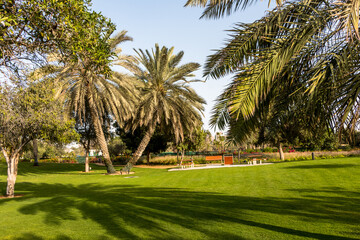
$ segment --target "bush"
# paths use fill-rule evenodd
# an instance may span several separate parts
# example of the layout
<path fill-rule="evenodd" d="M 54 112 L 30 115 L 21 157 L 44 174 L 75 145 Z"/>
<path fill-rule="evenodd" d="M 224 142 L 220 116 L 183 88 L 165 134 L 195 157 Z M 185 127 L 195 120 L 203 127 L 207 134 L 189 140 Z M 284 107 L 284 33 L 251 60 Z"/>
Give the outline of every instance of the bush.
<path fill-rule="evenodd" d="M 58 157 L 53 157 L 51 158 L 43 158 L 39 159 L 39 162 L 42 163 L 78 163 L 75 158 L 67 157 L 62 157 L 64 158 Z M 35 160 L 30 161 L 32 162 Z"/>
<path fill-rule="evenodd" d="M 175 159 L 151 159 L 150 164 L 155 165 L 175 165 L 177 164 L 177 160 Z"/>
<path fill-rule="evenodd" d="M 263 149 L 263 152 L 269 152 L 270 153 L 279 151 L 276 149 L 278 148 L 275 148 L 267 147 Z"/>
<path fill-rule="evenodd" d="M 121 156 L 115 156 L 117 157 L 110 159 L 115 163 L 120 165 L 124 165 L 128 163 L 127 162 L 131 159 L 131 156 L 129 155 L 125 155 Z"/>
<path fill-rule="evenodd" d="M 247 149 L 243 152 L 246 153 L 253 153 L 257 151 L 255 150 L 250 148 L 248 149 Z"/>

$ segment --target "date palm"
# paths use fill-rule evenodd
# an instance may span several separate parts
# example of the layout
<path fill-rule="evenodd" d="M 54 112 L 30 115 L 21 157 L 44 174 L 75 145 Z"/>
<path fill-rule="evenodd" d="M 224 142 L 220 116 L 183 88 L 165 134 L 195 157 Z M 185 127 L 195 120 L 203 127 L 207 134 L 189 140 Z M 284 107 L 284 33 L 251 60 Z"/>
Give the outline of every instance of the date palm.
<path fill-rule="evenodd" d="M 53 67 L 52 74 L 56 71 L 60 86 L 58 94 L 66 99 L 65 103 L 70 115 L 74 116 L 81 124 L 82 119 L 86 119 L 86 110 L 89 110 L 92 123 L 95 133 L 97 142 L 100 147 L 108 173 L 114 173 L 116 172 L 111 162 L 103 127 L 103 119 L 107 119 L 110 114 L 120 125 L 131 116 L 136 98 L 136 89 L 132 77 L 112 71 L 111 76 L 100 74 L 96 69 L 92 69 L 86 58 L 79 60 L 78 64 L 73 64 Z M 132 39 L 127 36 L 125 30 L 108 41 L 111 50 L 118 53 L 121 52 L 117 47 L 118 44 Z M 117 57 L 114 62 L 120 65 L 122 57 Z"/>
<path fill-rule="evenodd" d="M 200 6 L 205 8 L 201 18 L 214 18 L 214 19 L 229 15 L 236 11 L 245 9 L 251 5 L 257 2 L 259 0 L 187 0 L 185 6 L 188 7 Z M 359 30 L 359 15 L 360 1 L 358 0 L 339 1 L 335 0 L 326 1 L 326 4 L 331 4 L 336 7 L 332 14 L 339 22 L 339 28 L 343 28 L 346 29 L 348 37 L 352 38 L 353 37 L 360 39 Z M 293 1 L 279 0 L 275 0 L 277 6 L 281 6 L 284 3 L 298 3 L 306 5 L 311 3 L 314 0 Z M 272 0 L 269 0 L 269 7 Z"/>
<path fill-rule="evenodd" d="M 249 24 L 238 24 L 231 32 L 230 39 L 224 47 L 208 58 L 205 68 L 205 76 L 219 78 L 231 73 L 235 75 L 231 84 L 219 98 L 213 112 L 212 124 L 223 127 L 232 120 L 242 120 L 246 129 L 251 129 L 252 124 L 261 121 L 262 111 L 267 104 L 281 101 L 279 97 L 291 104 L 291 98 L 298 94 L 300 98 L 307 99 L 309 109 L 317 109 L 313 106 L 324 106 L 325 111 L 318 111 L 323 119 L 338 132 L 347 124 L 346 128 L 355 129 L 354 125 L 350 126 L 350 122 L 358 125 L 356 116 L 359 116 L 359 83 L 358 79 L 359 65 L 358 51 L 359 47 L 356 24 L 350 20 L 346 23 L 347 17 L 351 16 L 351 6 L 338 3 L 334 1 L 311 0 L 293 2 L 287 1 L 256 22 Z M 208 1 L 216 4 L 240 1 Z M 294 90 L 290 93 L 286 91 L 290 88 Z M 357 6 L 355 13 L 360 10 Z M 287 90 L 281 87 L 288 86 Z M 225 14 L 219 10 L 220 15 Z M 311 114 L 317 114 L 314 110 Z M 276 111 L 273 106 L 272 111 Z"/>
<path fill-rule="evenodd" d="M 133 64 L 129 69 L 133 72 L 134 76 L 142 82 L 141 91 L 141 98 L 138 104 L 130 125 L 132 130 L 142 126 L 146 126 L 147 130 L 133 157 L 124 168 L 125 172 L 130 170 L 140 157 L 145 149 L 154 133 L 155 129 L 158 125 L 171 127 L 177 141 L 184 138 L 184 132 L 189 132 L 201 123 L 201 115 L 204 109 L 205 100 L 196 93 L 188 84 L 197 80 L 187 80 L 194 76 L 193 72 L 199 69 L 200 65 L 197 63 L 189 63 L 179 66 L 181 60 L 184 54 L 182 51 L 176 54 L 173 53 L 174 48 L 160 47 L 156 44 L 154 49 L 150 52 L 141 50 L 136 51 L 138 64 Z"/>

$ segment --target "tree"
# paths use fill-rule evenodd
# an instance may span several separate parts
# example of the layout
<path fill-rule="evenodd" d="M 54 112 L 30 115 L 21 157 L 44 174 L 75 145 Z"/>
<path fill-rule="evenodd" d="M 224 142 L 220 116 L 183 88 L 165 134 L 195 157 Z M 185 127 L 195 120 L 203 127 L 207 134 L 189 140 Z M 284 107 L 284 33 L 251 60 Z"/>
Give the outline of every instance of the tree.
<path fill-rule="evenodd" d="M 92 119 L 101 119 L 97 107 L 104 107 L 104 104 L 94 106 L 98 96 L 94 96 L 94 88 L 99 88 L 96 94 L 107 92 L 109 98 L 119 97 L 116 101 L 124 103 L 124 97 L 119 94 L 115 97 L 109 89 L 119 88 L 119 86 L 109 86 L 113 83 L 106 84 L 111 74 L 110 63 L 115 55 L 113 51 L 119 40 L 108 40 L 115 28 L 113 23 L 99 13 L 89 10 L 90 0 L 58 1 L 12 0 L 8 1 L 1 1 L 0 16 L 2 34 L 0 44 L 0 54 L 1 58 L 0 67 L 5 67 L 5 71 L 1 71 L 6 75 L 10 71 L 20 76 L 24 67 L 31 63 L 42 65 L 47 62 L 50 53 L 55 53 L 59 62 L 52 68 L 59 68 L 63 66 L 60 78 L 69 79 L 70 74 L 76 78 L 82 77 L 84 80 L 79 92 L 73 93 L 81 95 L 73 96 L 79 100 L 75 106 L 75 110 L 83 111 L 78 106 L 83 106 L 84 94 L 90 105 Z M 108 167 L 108 172 L 115 172 L 108 155 L 106 144 L 101 129 L 101 120 L 94 120 L 94 127 L 98 137 L 99 143 L 105 156 L 105 162 Z M 127 112 L 122 110 L 130 108 L 127 104 L 121 105 L 117 104 L 117 108 L 126 116 Z M 71 83 L 79 89 L 79 82 L 73 81 L 65 87 L 71 88 Z M 110 108 L 115 109 L 114 105 L 106 102 L 107 110 Z M 94 76 L 103 79 L 94 83 Z"/>
<path fill-rule="evenodd" d="M 61 110 L 59 102 L 55 101 L 53 97 L 53 87 L 46 81 L 30 83 L 25 87 L 18 85 L 0 85 L 0 148 L 7 162 L 7 184 L 6 195 L 10 197 L 14 196 L 15 183 L 17 176 L 18 162 L 24 146 L 34 139 L 42 138 L 45 139 L 55 131 L 65 133 L 68 129 L 73 127 L 73 122 L 58 116 L 63 116 Z"/>
<path fill-rule="evenodd" d="M 339 4 L 334 1 L 285 2 L 281 5 L 256 22 L 248 24 L 238 24 L 232 31 L 230 38 L 225 47 L 209 57 L 205 69 L 205 75 L 209 77 L 218 78 L 230 73 L 235 74 L 233 81 L 218 100 L 214 116 L 213 123 L 224 126 L 229 123 L 231 118 L 248 124 L 242 125 L 244 132 L 251 132 L 255 122 L 259 122 L 266 108 L 281 96 L 291 102 L 292 95 L 300 95 L 307 103 L 308 114 L 323 121 L 337 133 L 341 133 L 342 129 L 356 129 L 357 118 L 359 110 L 358 87 L 357 83 L 359 58 L 357 53 L 359 48 L 358 33 L 358 4 L 355 0 L 345 4 Z M 220 16 L 240 7 L 236 3 L 246 3 L 246 1 L 218 1 L 209 3 L 213 8 L 206 13 Z M 312 111 L 319 105 L 324 106 L 325 111 Z M 291 87 L 292 93 L 283 89 L 283 85 Z M 278 108 L 271 108 L 275 117 Z M 189 1 L 203 4 L 208 1 Z"/>
<path fill-rule="evenodd" d="M 149 142 L 155 131 L 157 125 L 161 127 L 167 126 L 171 128 L 175 137 L 176 141 L 183 139 L 184 132 L 191 132 L 201 121 L 201 114 L 203 110 L 204 99 L 197 95 L 196 92 L 187 84 L 196 81 L 187 79 L 194 76 L 192 73 L 198 69 L 200 65 L 196 63 L 189 63 L 178 66 L 184 54 L 182 51 L 177 54 L 173 54 L 174 47 L 169 49 L 165 47 L 160 48 L 156 43 L 155 48 L 152 52 L 140 50 L 136 51 L 137 55 L 136 59 L 141 65 L 132 64 L 131 70 L 137 79 L 142 80 L 141 93 L 142 97 L 137 105 L 135 114 L 131 122 L 131 126 L 132 130 L 143 126 L 147 128 L 146 132 L 133 157 L 123 169 L 128 172 L 141 156 Z"/>
<path fill-rule="evenodd" d="M 183 140 L 176 144 L 177 150 L 181 152 L 181 157 L 180 164 L 181 166 L 185 153 L 185 151 L 198 151 L 204 146 L 206 139 L 206 138 L 210 132 L 206 131 L 205 131 L 199 126 L 198 126 L 190 133 L 185 133 Z"/>
<path fill-rule="evenodd" d="M 83 119 L 77 119 L 76 122 L 75 127 L 76 131 L 80 134 L 80 138 L 79 142 L 83 147 L 85 151 L 85 172 L 90 172 L 89 159 L 90 149 L 96 140 L 96 134 L 93 127 L 90 114 L 89 109 L 85 107 L 85 111 L 82 115 Z"/>
<path fill-rule="evenodd" d="M 115 137 L 110 140 L 108 145 L 109 149 L 110 156 L 113 158 L 115 158 L 115 157 L 125 153 L 127 149 L 127 147 L 123 140 L 119 137 Z"/>
<path fill-rule="evenodd" d="M 154 133 L 144 151 L 147 156 L 147 164 L 150 165 L 150 153 L 158 153 L 165 150 L 168 146 L 168 143 L 173 141 L 174 137 L 172 136 L 171 131 L 168 127 L 161 128 L 160 126 L 157 126 Z M 132 152 L 132 153 L 136 151 L 141 141 L 144 137 L 146 133 L 146 127 L 140 127 L 132 131 L 125 131 L 124 129 L 120 128 L 118 124 L 115 124 L 116 129 L 116 133 L 121 140 L 121 142 L 125 144 L 126 149 Z"/>
<path fill-rule="evenodd" d="M 147 164 L 150 165 L 150 153 L 158 153 L 162 151 L 166 150 L 168 142 L 174 141 L 170 131 L 166 128 L 162 129 L 158 126 L 157 126 L 155 131 L 150 140 L 144 151 L 147 156 Z M 116 132 L 120 137 L 122 141 L 125 145 L 131 152 L 135 152 L 144 137 L 146 133 L 146 128 L 142 127 L 138 128 L 133 131 L 125 131 L 117 126 L 117 130 Z"/>
<path fill-rule="evenodd" d="M 360 39 L 359 30 L 359 2 L 356 0 L 351 0 L 346 2 L 330 1 L 325 1 L 329 6 L 334 8 L 334 11 L 331 13 L 333 17 L 335 17 L 339 23 L 337 27 L 345 30 L 349 38 L 356 38 Z M 202 18 L 212 18 L 216 19 L 224 16 L 229 15 L 236 11 L 245 9 L 256 1 L 240 0 L 187 0 L 185 7 L 189 6 L 191 7 L 195 6 L 206 7 L 201 17 Z M 275 0 L 275 1 L 279 9 L 283 5 L 291 2 L 292 1 L 280 0 Z M 310 5 L 317 1 L 310 0 L 310 1 L 299 2 L 302 5 Z M 269 0 L 269 4 L 270 6 L 271 0 Z"/>
<path fill-rule="evenodd" d="M 77 63 L 72 63 L 61 65 L 52 65 L 41 70 L 57 79 L 60 85 L 58 95 L 65 99 L 66 108 L 71 116 L 74 116 L 81 125 L 85 117 L 85 112 L 89 113 L 91 123 L 96 135 L 96 140 L 102 152 L 108 173 L 114 173 L 116 172 L 112 164 L 108 150 L 107 143 L 102 126 L 105 119 L 114 118 L 120 125 L 124 122 L 131 116 L 134 104 L 137 98 L 137 91 L 135 87 L 134 79 L 129 76 L 115 72 L 104 74 L 103 70 L 98 68 L 92 56 L 101 56 L 109 59 L 108 63 L 113 62 L 119 64 L 119 59 L 114 55 L 117 50 L 117 45 L 122 42 L 130 39 L 124 31 L 117 35 L 111 39 L 109 37 L 113 29 L 107 29 L 108 22 L 103 18 L 100 22 L 95 21 L 90 23 L 92 31 L 88 31 L 86 37 L 89 37 L 98 39 L 97 44 L 84 48 L 85 53 L 79 58 Z"/>
<path fill-rule="evenodd" d="M 37 65 L 46 63 L 46 54 L 53 52 L 58 52 L 62 56 L 61 60 L 65 62 L 72 61 L 77 61 L 77 58 L 80 54 L 81 48 L 84 47 L 82 39 L 85 26 L 83 22 L 102 17 L 101 15 L 89 10 L 90 0 L 60 0 L 56 1 L 40 0 L 2 0 L 0 3 L 0 70 L 4 75 L 8 75 L 12 73 L 21 74 L 21 70 L 27 69 L 30 63 Z M 93 44 L 95 39 L 88 39 L 86 41 L 91 42 L 90 46 Z M 98 62 L 101 66 L 103 60 L 99 58 Z M 86 31 L 90 30 L 87 27 Z"/>

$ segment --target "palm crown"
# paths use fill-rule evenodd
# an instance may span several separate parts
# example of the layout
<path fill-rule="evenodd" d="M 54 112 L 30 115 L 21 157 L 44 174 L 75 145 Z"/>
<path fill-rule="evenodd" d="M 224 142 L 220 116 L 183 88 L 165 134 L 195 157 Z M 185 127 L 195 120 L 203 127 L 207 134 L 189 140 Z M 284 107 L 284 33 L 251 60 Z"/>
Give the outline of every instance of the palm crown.
<path fill-rule="evenodd" d="M 87 64 L 87 59 L 81 59 L 76 63 L 63 66 L 52 67 L 52 73 L 57 73 L 57 77 L 60 85 L 58 94 L 66 99 L 65 102 L 69 113 L 81 122 L 90 113 L 96 135 L 97 142 L 100 146 L 109 173 L 115 172 L 110 160 L 106 142 L 102 127 L 103 119 L 109 119 L 108 116 L 110 115 L 115 118 L 120 125 L 131 117 L 134 104 L 137 99 L 137 92 L 132 77 L 112 71 L 111 75 L 105 75 L 100 73 Z M 118 34 L 112 39 L 108 40 L 109 46 L 113 53 L 121 53 L 120 49 L 116 48 L 119 43 L 132 39 L 126 35 L 126 30 Z M 117 64 L 121 64 L 121 57 L 117 57 L 115 60 Z"/>
<path fill-rule="evenodd" d="M 204 108 L 205 100 L 197 94 L 188 84 L 197 80 L 189 80 L 187 79 L 194 76 L 193 72 L 199 69 L 200 65 L 196 63 L 189 63 L 178 66 L 184 54 L 182 51 L 177 54 L 173 54 L 174 47 L 169 49 L 165 47 L 160 48 L 157 44 L 154 49 L 151 53 L 147 50 L 146 51 L 138 50 L 136 59 L 139 64 L 132 63 L 129 68 L 133 73 L 135 77 L 139 79 L 141 83 L 140 88 L 141 94 L 141 98 L 138 104 L 129 128 L 134 130 L 138 127 L 144 126 L 148 129 L 133 157 L 124 169 L 125 171 L 129 171 L 134 163 L 139 159 L 149 142 L 154 132 L 157 125 L 170 126 L 177 141 L 184 138 L 184 132 L 190 132 L 201 123 L 201 115 Z"/>
<path fill-rule="evenodd" d="M 133 128 L 140 126 L 152 126 L 160 123 L 162 124 L 171 125 L 177 138 L 182 138 L 184 130 L 191 129 L 201 121 L 201 114 L 204 109 L 205 100 L 197 94 L 188 84 L 197 80 L 187 80 L 187 78 L 194 77 L 193 72 L 199 69 L 200 65 L 197 63 L 189 63 L 178 66 L 184 54 L 182 51 L 177 54 L 173 54 L 174 47 L 169 49 L 165 47 L 160 48 L 157 44 L 153 52 L 138 50 L 136 59 L 143 66 L 134 65 L 133 72 L 136 77 L 141 80 L 142 84 L 141 89 L 142 93 L 142 97 L 135 113 L 133 124 Z"/>

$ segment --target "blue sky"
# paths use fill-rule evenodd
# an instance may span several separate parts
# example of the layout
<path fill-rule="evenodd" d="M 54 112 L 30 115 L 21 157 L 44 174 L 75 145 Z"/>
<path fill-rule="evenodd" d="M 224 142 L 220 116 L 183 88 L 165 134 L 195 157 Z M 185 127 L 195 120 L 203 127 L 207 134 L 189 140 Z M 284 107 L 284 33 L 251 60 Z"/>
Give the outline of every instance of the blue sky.
<path fill-rule="evenodd" d="M 134 41 L 125 43 L 121 46 L 123 50 L 124 54 L 134 54 L 133 48 L 138 49 L 152 49 L 157 42 L 160 46 L 175 47 L 175 52 L 184 51 L 183 63 L 192 62 L 198 62 L 203 66 L 208 55 L 212 54 L 214 50 L 222 47 L 227 36 L 226 30 L 231 29 L 235 23 L 242 22 L 246 23 L 255 21 L 265 15 L 265 11 L 269 10 L 267 1 L 259 1 L 255 4 L 244 11 L 239 11 L 228 17 L 216 20 L 199 19 L 203 9 L 194 7 L 190 8 L 184 8 L 185 0 L 92 0 L 92 9 L 101 13 L 112 20 L 117 25 L 117 31 L 127 30 L 129 36 L 133 37 Z M 230 77 L 218 80 L 209 79 L 204 83 L 195 83 L 191 85 L 207 102 L 203 120 L 205 129 L 209 129 L 208 123 L 211 115 L 211 110 L 214 104 L 216 98 L 230 81 Z M 196 72 L 196 78 L 203 80 L 202 69 Z"/>

